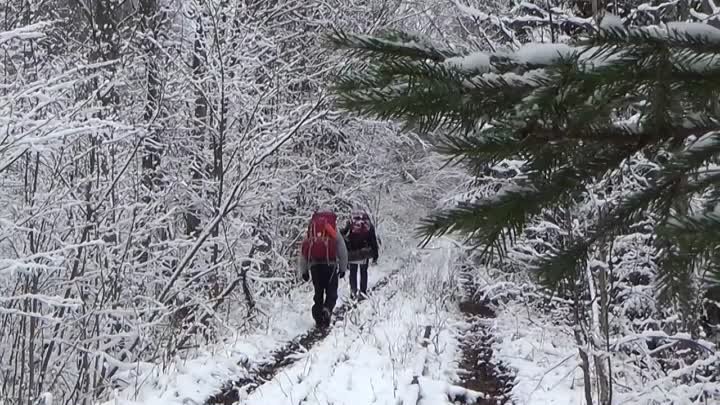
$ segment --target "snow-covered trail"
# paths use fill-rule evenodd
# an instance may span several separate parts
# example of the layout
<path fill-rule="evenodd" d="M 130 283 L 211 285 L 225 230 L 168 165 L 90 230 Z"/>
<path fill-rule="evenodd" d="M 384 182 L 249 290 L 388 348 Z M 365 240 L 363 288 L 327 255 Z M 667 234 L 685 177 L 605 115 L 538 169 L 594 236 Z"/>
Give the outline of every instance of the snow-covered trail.
<path fill-rule="evenodd" d="M 228 382 L 254 378 L 254 372 L 250 371 L 274 361 L 273 354 L 310 332 L 315 325 L 310 313 L 312 302 L 312 283 L 306 283 L 294 291 L 291 296 L 269 303 L 265 310 L 268 315 L 266 329 L 249 334 L 239 334 L 215 345 L 206 347 L 191 359 L 178 359 L 162 372 L 159 364 L 141 363 L 120 373 L 118 379 L 126 383 L 113 391 L 111 400 L 101 405 L 173 405 L 202 404 L 222 391 Z M 412 254 L 409 259 L 405 257 L 393 257 L 370 269 L 368 277 L 368 287 L 371 289 L 384 280 L 395 270 L 411 266 Z M 339 291 L 338 307 L 345 303 L 349 295 L 347 281 L 343 279 Z"/>
<path fill-rule="evenodd" d="M 239 379 L 227 382 L 225 387 L 206 401 L 206 405 L 225 404 L 237 402 L 241 392 L 245 394 L 253 392 L 257 386 L 274 377 L 278 371 L 300 360 L 295 354 L 301 351 L 306 351 L 316 343 L 322 341 L 328 336 L 330 328 L 319 328 L 315 327 L 294 339 L 275 351 L 266 359 L 252 367 L 249 375 L 242 375 Z M 384 277 L 374 282 L 369 282 L 368 292 L 372 293 L 383 288 L 400 271 L 396 269 L 388 274 L 382 273 Z M 334 318 L 336 322 L 344 319 L 345 315 L 358 304 L 354 301 L 344 301 L 334 309 Z"/>
<path fill-rule="evenodd" d="M 311 347 L 297 347 L 314 325 L 310 313 L 312 302 L 312 287 L 308 282 L 292 294 L 293 307 L 284 302 L 273 309 L 266 334 L 238 336 L 238 341 L 224 343 L 191 360 L 178 362 L 168 371 L 137 373 L 138 386 L 116 391 L 116 397 L 106 405 L 175 405 L 216 403 L 250 405 L 353 405 L 357 404 L 428 405 L 448 404 L 455 397 L 479 398 L 479 394 L 452 385 L 458 378 L 458 363 L 462 354 L 461 337 L 469 324 L 458 306 L 460 295 L 457 270 L 461 248 L 451 239 L 438 239 L 427 249 L 407 248 L 403 256 L 370 268 L 369 287 L 379 282 L 387 284 L 373 291 L 368 299 L 348 309 L 323 336 L 309 340 Z M 343 306 L 349 294 L 347 279 L 343 279 L 339 291 L 338 307 Z M 244 389 L 227 391 L 228 382 L 239 382 Z M 429 327 L 429 339 L 422 337 Z M 264 366 L 267 372 L 258 372 Z"/>
<path fill-rule="evenodd" d="M 277 373 L 275 377 L 248 396 L 239 400 L 241 404 L 255 405 L 344 404 L 401 404 L 404 397 L 412 394 L 411 384 L 414 377 L 426 371 L 420 380 L 421 404 L 447 404 L 449 391 L 453 389 L 447 382 L 455 379 L 454 373 L 457 357 L 457 330 L 462 318 L 450 294 L 453 290 L 455 253 L 452 242 L 440 240 L 433 248 L 415 251 L 415 263 L 408 266 L 384 288 L 345 314 L 344 319 L 334 324 L 327 337 L 308 351 L 298 355 L 299 361 Z M 423 333 L 428 325 L 431 333 L 426 350 L 421 345 Z"/>

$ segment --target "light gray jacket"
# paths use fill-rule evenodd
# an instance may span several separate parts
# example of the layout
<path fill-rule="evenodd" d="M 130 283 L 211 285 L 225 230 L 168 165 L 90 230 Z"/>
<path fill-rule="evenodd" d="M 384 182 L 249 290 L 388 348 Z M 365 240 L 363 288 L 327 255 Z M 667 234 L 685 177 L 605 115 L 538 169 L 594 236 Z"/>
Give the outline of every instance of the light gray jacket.
<path fill-rule="evenodd" d="M 348 254 L 346 245 L 342 236 L 338 232 L 338 236 L 336 239 L 336 261 L 331 261 L 313 262 L 306 260 L 303 256 L 301 251 L 299 254 L 297 264 L 297 275 L 300 277 L 308 272 L 311 266 L 317 264 L 326 264 L 333 265 L 337 264 L 336 271 L 340 272 L 344 272 L 347 270 L 348 260 Z"/>

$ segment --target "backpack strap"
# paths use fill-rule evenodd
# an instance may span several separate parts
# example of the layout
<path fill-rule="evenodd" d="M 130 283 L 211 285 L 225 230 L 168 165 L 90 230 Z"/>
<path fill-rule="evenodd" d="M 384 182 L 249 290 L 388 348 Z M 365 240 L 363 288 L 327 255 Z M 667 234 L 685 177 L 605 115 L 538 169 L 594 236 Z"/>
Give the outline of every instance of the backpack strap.
<path fill-rule="evenodd" d="M 336 230 L 330 225 L 331 224 L 325 223 L 325 233 L 329 236 L 334 239 L 337 239 L 337 234 Z"/>

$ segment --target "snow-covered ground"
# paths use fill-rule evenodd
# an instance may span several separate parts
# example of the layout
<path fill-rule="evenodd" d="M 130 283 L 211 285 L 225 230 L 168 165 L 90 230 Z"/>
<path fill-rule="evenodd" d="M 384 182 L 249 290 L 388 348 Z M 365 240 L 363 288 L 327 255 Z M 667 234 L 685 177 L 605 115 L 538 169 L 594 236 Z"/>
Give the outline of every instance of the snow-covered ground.
<path fill-rule="evenodd" d="M 448 381 L 453 378 L 458 345 L 456 332 L 461 316 L 449 295 L 443 295 L 451 282 L 455 251 L 451 243 L 441 241 L 432 248 L 415 251 L 413 263 L 405 268 L 387 286 L 354 309 L 347 313 L 344 320 L 336 323 L 327 338 L 302 355 L 300 361 L 282 371 L 273 379 L 259 388 L 241 403 L 262 405 L 267 404 L 328 404 L 339 405 L 394 404 L 400 399 L 413 394 L 412 379 L 425 365 L 426 375 L 421 382 L 424 398 L 447 398 Z M 426 325 L 432 327 L 427 350 L 420 346 Z"/>
<path fill-rule="evenodd" d="M 280 300 L 264 302 L 263 312 L 267 314 L 267 329 L 250 334 L 237 334 L 228 338 L 222 343 L 204 348 L 191 359 L 176 359 L 172 365 L 162 372 L 157 364 L 144 364 L 125 372 L 120 376 L 128 385 L 114 392 L 114 399 L 106 405 L 126 405 L 137 404 L 158 405 L 203 403 L 210 395 L 217 393 L 225 382 L 240 378 L 246 374 L 245 365 L 262 362 L 269 354 L 289 341 L 307 332 L 315 324 L 309 311 L 312 304 L 312 287 L 309 282 L 293 291 L 290 296 Z M 370 269 L 368 283 L 370 287 L 389 274 L 395 267 L 403 265 L 403 258 L 395 258 Z M 346 279 L 343 279 L 339 292 L 338 307 L 349 295 Z"/>
<path fill-rule="evenodd" d="M 454 362 L 457 355 L 456 329 L 461 317 L 450 296 L 444 294 L 453 278 L 451 274 L 456 252 L 452 243 L 440 240 L 432 249 L 407 249 L 404 255 L 390 258 L 369 270 L 369 286 L 373 285 L 396 269 L 400 270 L 389 283 L 335 324 L 328 337 L 303 354 L 298 362 L 278 374 L 275 379 L 260 387 L 247 399 L 247 404 L 288 404 L 303 400 L 308 404 L 351 404 L 392 403 L 405 390 L 412 380 L 414 363 L 422 352 L 420 344 L 424 326 L 431 325 L 432 333 L 427 351 L 428 377 L 440 381 L 450 380 L 454 375 Z M 122 376 L 127 385 L 113 393 L 114 398 L 105 405 L 138 405 L 202 404 L 210 395 L 217 393 L 225 382 L 246 376 L 246 365 L 262 362 L 270 353 L 315 326 L 309 311 L 312 304 L 312 287 L 308 282 L 285 299 L 270 303 L 264 310 L 268 315 L 266 330 L 252 334 L 236 335 L 220 344 L 208 347 L 191 359 L 178 359 L 162 373 L 157 365 L 146 364 L 125 372 Z M 347 277 L 340 281 L 338 307 L 349 297 Z"/>
<path fill-rule="evenodd" d="M 539 311 L 534 306 L 511 300 L 498 312 L 492 328 L 496 341 L 493 346 L 495 359 L 510 367 L 515 374 L 515 384 L 512 390 L 513 405 L 576 405 L 585 403 L 583 375 L 580 367 L 581 361 L 573 335 L 572 327 Z M 703 381 L 701 368 L 719 364 L 716 356 L 707 356 L 685 366 L 692 371 L 674 369 L 663 371 L 658 364 L 638 368 L 639 360 L 632 356 L 625 356 L 616 350 L 611 357 L 614 373 L 613 405 L 673 405 L 718 404 L 717 398 L 720 393 L 719 385 L 710 378 Z M 682 378 L 696 371 L 698 382 L 683 384 Z M 708 343 L 708 353 L 715 349 Z M 661 331 L 655 333 L 661 336 L 667 336 Z M 677 335 L 681 338 L 688 338 L 683 335 Z M 639 333 L 638 338 L 645 336 Z"/>
<path fill-rule="evenodd" d="M 584 403 L 582 373 L 579 367 L 578 352 L 569 326 L 555 326 L 550 320 L 521 304 L 511 302 L 498 313 L 492 329 L 497 341 L 494 347 L 494 357 L 509 366 L 515 374 L 515 385 L 512 391 L 512 399 L 515 405 L 574 405 Z"/>
<path fill-rule="evenodd" d="M 241 394 L 241 403 L 251 405 L 320 405 L 403 404 L 435 405 L 447 403 L 448 393 L 457 393 L 460 389 L 452 385 L 457 379 L 457 363 L 461 355 L 459 340 L 467 325 L 457 306 L 455 270 L 459 252 L 456 244 L 448 239 L 439 239 L 427 249 L 409 248 L 403 254 L 370 269 L 370 287 L 397 269 L 387 285 L 373 293 L 371 297 L 346 313 L 344 319 L 336 321 L 327 337 L 296 357 L 297 361 L 248 395 Z M 266 330 L 251 334 L 237 335 L 221 344 L 209 347 L 190 360 L 179 360 L 161 374 L 156 365 L 148 365 L 125 376 L 128 386 L 115 392 L 115 398 L 104 405 L 150 405 L 201 404 L 230 380 L 237 380 L 246 375 L 246 365 L 263 362 L 271 352 L 315 326 L 310 314 L 312 287 L 308 282 L 286 299 L 267 303 L 263 311 L 268 314 Z M 557 326 L 522 305 L 511 302 L 500 311 L 491 328 L 498 341 L 494 344 L 495 358 L 510 367 L 517 374 L 511 398 L 516 405 L 568 405 L 582 403 L 582 383 L 575 346 L 568 328 Z M 347 279 L 341 279 L 338 307 L 349 297 Z M 421 344 L 426 325 L 432 328 L 426 349 Z M 419 386 L 410 384 L 417 374 L 422 374 Z M 419 392 L 420 402 L 405 399 L 417 397 Z"/>

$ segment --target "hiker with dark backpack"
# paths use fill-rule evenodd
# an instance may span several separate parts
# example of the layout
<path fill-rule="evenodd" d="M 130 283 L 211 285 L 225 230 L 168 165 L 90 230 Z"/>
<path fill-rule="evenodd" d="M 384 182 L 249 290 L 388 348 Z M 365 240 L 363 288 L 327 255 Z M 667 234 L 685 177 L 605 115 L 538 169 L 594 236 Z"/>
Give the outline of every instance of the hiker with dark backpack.
<path fill-rule="evenodd" d="M 369 260 L 373 258 L 373 264 L 377 264 L 379 252 L 378 244 L 375 229 L 366 211 L 357 210 L 352 212 L 351 219 L 341 231 L 347 245 L 349 261 L 349 279 L 352 298 L 364 299 L 367 295 L 367 284 Z M 359 271 L 360 277 L 359 296 L 358 293 L 358 282 L 357 277 Z"/>
<path fill-rule="evenodd" d="M 343 277 L 347 267 L 347 250 L 343 238 L 338 235 L 336 223 L 337 217 L 332 211 L 317 211 L 312 215 L 305 238 L 302 242 L 299 257 L 298 269 L 305 282 L 312 278 L 314 290 L 314 304 L 312 308 L 312 314 L 317 326 L 326 327 L 330 325 L 331 316 L 337 300 L 338 279 Z"/>

